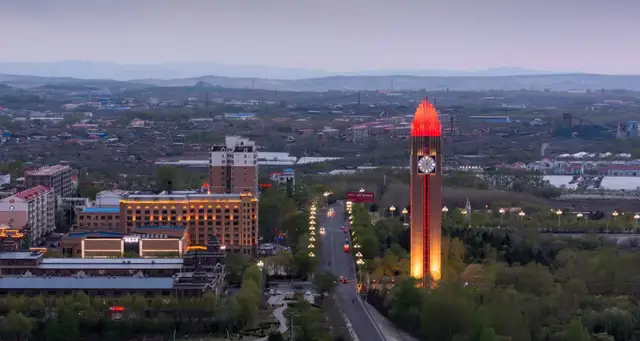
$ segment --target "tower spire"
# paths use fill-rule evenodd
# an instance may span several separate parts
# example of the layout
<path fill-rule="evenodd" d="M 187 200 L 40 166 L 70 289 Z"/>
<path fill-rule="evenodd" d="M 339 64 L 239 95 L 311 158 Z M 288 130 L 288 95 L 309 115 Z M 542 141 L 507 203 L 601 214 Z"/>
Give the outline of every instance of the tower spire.
<path fill-rule="evenodd" d="M 414 118 L 411 124 L 411 136 L 441 136 L 441 125 L 435 107 L 428 100 L 426 96 L 418 107 L 414 115 Z"/>

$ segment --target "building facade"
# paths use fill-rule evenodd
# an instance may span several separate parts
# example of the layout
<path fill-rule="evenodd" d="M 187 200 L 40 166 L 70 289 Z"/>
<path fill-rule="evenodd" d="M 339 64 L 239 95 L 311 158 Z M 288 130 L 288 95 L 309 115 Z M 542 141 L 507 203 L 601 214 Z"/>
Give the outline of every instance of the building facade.
<path fill-rule="evenodd" d="M 75 189 L 73 185 L 73 172 L 70 166 L 64 165 L 54 165 L 56 166 L 43 167 L 38 169 L 26 171 L 25 174 L 25 184 L 27 188 L 35 187 L 41 185 L 52 189 L 56 196 L 67 197 L 71 197 L 75 196 Z"/>
<path fill-rule="evenodd" d="M 76 223 L 73 230 L 78 232 L 91 231 L 105 231 L 123 233 L 125 232 L 120 223 L 120 207 L 87 207 L 77 214 Z"/>
<path fill-rule="evenodd" d="M 255 252 L 257 246 L 258 222 L 258 199 L 249 191 L 236 194 L 205 194 L 188 191 L 170 193 L 163 192 L 157 195 L 124 195 L 120 203 L 120 223 L 125 234 L 130 234 L 137 228 L 143 226 L 182 226 L 188 231 L 189 239 L 189 245 L 206 245 L 214 236 L 227 250 L 251 254 Z"/>
<path fill-rule="evenodd" d="M 249 192 L 253 195 L 257 195 L 258 191 L 258 154 L 255 142 L 245 138 L 237 136 L 227 136 L 224 145 L 216 145 L 211 148 L 209 161 L 210 177 L 210 185 L 209 189 L 212 193 L 221 194 L 240 193 Z"/>
<path fill-rule="evenodd" d="M 30 246 L 35 245 L 44 240 L 45 236 L 49 234 L 55 230 L 55 195 L 53 190 L 45 186 L 39 185 L 0 200 L 0 223 L 22 231 L 28 239 Z"/>
<path fill-rule="evenodd" d="M 425 99 L 417 109 L 411 126 L 410 149 L 410 200 L 411 206 L 410 219 L 410 258 L 411 276 L 422 281 L 423 286 L 434 285 L 441 277 L 441 230 L 442 208 L 442 160 L 441 127 L 436 110 L 433 105 Z"/>

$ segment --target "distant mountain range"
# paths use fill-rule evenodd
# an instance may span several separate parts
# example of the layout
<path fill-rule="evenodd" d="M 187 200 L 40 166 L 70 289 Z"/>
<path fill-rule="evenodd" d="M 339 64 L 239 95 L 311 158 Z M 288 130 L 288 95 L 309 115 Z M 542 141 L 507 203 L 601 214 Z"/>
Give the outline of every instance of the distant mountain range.
<path fill-rule="evenodd" d="M 100 62 L 65 61 L 63 62 L 39 63 L 0 63 L 0 74 L 27 75 L 46 77 L 67 77 L 89 79 L 111 79 L 115 80 L 148 79 L 169 79 L 192 78 L 207 75 L 222 77 L 243 78 L 257 78 L 290 80 L 338 76 L 371 76 L 404 75 L 434 77 L 446 77 L 479 76 L 485 77 L 500 76 L 553 74 L 552 72 L 541 71 L 518 68 L 496 68 L 478 71 L 426 70 L 377 70 L 354 72 L 335 72 L 323 70 L 285 68 L 255 65 L 227 65 L 212 63 L 175 63 L 140 65 L 131 65 Z"/>
<path fill-rule="evenodd" d="M 248 88 L 287 91 L 322 91 L 333 90 L 346 91 L 369 90 L 409 90 L 424 89 L 433 91 L 449 89 L 455 91 L 507 90 L 542 90 L 547 89 L 558 91 L 573 89 L 619 89 L 640 90 L 640 75 L 603 75 L 578 73 L 562 74 L 515 68 L 503 68 L 472 72 L 458 71 L 423 71 L 397 70 L 335 75 L 326 71 L 289 69 L 254 66 L 223 66 L 203 63 L 130 66 L 107 63 L 81 62 L 61 62 L 59 63 L 0 63 L 0 83 L 19 88 L 31 88 L 47 85 L 82 86 L 117 89 L 140 89 L 148 87 L 178 87 L 193 86 L 197 84 L 233 88 Z M 219 72 L 205 72 L 215 67 Z"/>

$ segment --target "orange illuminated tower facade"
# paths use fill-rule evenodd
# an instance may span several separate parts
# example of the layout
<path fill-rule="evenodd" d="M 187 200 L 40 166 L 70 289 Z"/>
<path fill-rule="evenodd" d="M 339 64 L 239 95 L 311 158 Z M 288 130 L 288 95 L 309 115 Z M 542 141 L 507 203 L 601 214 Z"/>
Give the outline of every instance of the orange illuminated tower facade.
<path fill-rule="evenodd" d="M 410 148 L 410 202 L 411 206 L 410 243 L 410 256 L 411 276 L 421 281 L 424 286 L 435 284 L 441 278 L 441 242 L 442 202 L 442 152 L 441 127 L 435 107 L 426 98 L 420 104 L 416 111 L 411 127 Z"/>

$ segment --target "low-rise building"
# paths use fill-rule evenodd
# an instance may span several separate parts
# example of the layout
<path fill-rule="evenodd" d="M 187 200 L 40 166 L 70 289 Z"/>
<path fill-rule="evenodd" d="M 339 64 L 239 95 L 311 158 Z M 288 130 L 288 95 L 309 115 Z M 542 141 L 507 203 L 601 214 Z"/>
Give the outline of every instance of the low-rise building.
<path fill-rule="evenodd" d="M 138 226 L 133 229 L 131 234 L 126 234 L 110 231 L 72 232 L 63 237 L 61 241 L 61 247 L 64 255 L 71 257 L 89 258 L 112 257 L 122 257 L 126 255 L 132 255 L 138 257 L 155 257 L 164 256 L 181 257 L 187 250 L 189 239 L 187 230 L 181 226 Z"/>
<path fill-rule="evenodd" d="M 78 232 L 93 231 L 105 231 L 123 233 L 122 227 L 120 223 L 120 207 L 87 207 L 78 213 L 75 226 L 73 230 Z"/>
<path fill-rule="evenodd" d="M 120 203 L 120 221 L 126 234 L 132 234 L 138 227 L 169 226 L 183 226 L 188 232 L 189 245 L 205 245 L 214 237 L 229 251 L 254 254 L 257 246 L 258 220 L 258 199 L 250 192 L 235 194 L 209 194 L 192 191 L 177 191 L 149 195 L 133 194 L 125 195 Z"/>
<path fill-rule="evenodd" d="M 29 245 L 36 245 L 42 241 L 49 234 L 55 230 L 55 194 L 53 190 L 47 187 L 40 185 L 15 194 L 0 200 L 0 223 L 22 231 L 29 240 Z"/>

